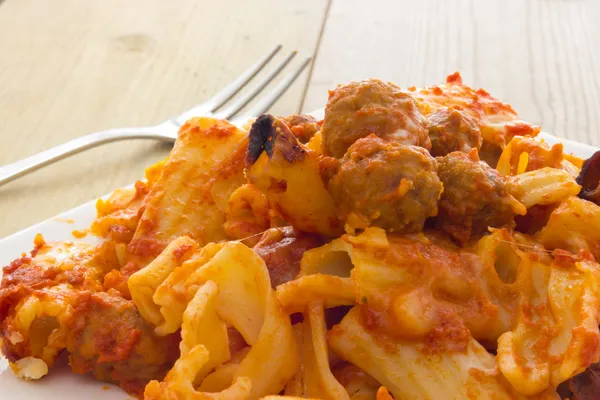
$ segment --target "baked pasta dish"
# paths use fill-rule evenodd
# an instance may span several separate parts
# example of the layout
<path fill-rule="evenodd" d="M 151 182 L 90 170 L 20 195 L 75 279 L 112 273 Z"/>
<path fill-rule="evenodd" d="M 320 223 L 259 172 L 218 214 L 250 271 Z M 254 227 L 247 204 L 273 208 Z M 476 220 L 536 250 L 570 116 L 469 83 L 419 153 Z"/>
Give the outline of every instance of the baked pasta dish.
<path fill-rule="evenodd" d="M 438 86 L 405 89 L 373 78 L 331 89 L 323 121 L 304 114 L 285 117 L 262 115 L 241 129 L 224 120 L 193 118 L 182 127 L 169 158 L 146 169 L 146 179 L 97 201 L 97 218 L 89 230 L 102 239 L 97 246 L 74 241 L 48 242 L 38 234 L 32 251 L 4 267 L 0 293 L 0 335 L 2 352 L 19 378 L 35 380 L 47 374 L 61 353 L 67 354 L 72 371 L 119 385 L 130 394 L 147 400 L 212 399 L 216 400 L 275 399 L 409 400 L 422 399 L 556 399 L 591 400 L 600 398 L 600 205 L 600 152 L 586 161 L 564 152 L 561 143 L 553 146 L 535 138 L 541 128 L 520 120 L 513 109 L 484 91 L 465 86 L 457 73 Z"/>

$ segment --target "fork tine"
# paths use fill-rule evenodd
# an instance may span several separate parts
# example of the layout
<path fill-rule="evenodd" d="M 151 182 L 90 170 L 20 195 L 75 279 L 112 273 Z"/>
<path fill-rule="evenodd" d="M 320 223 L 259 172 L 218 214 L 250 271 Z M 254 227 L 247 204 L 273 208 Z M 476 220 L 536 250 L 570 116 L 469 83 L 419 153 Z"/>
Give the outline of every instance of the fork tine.
<path fill-rule="evenodd" d="M 281 45 L 277 45 L 277 46 L 238 77 L 219 92 L 209 99 L 201 104 L 184 113 L 175 119 L 179 124 L 183 124 L 189 118 L 200 115 L 205 115 L 212 112 L 221 106 L 226 102 L 247 84 L 272 58 L 282 47 Z"/>
<path fill-rule="evenodd" d="M 285 67 L 294 57 L 297 53 L 297 51 L 293 51 L 259 83 L 250 91 L 242 96 L 227 108 L 224 110 L 215 114 L 215 118 L 222 119 L 229 119 L 245 106 L 263 90 Z"/>
<path fill-rule="evenodd" d="M 262 98 L 253 106 L 247 111 L 247 115 L 251 117 L 255 117 L 267 111 L 285 92 L 302 72 L 309 64 L 311 60 L 311 57 L 305 59 L 301 65 L 291 74 L 285 78 L 268 94 L 263 98 Z"/>

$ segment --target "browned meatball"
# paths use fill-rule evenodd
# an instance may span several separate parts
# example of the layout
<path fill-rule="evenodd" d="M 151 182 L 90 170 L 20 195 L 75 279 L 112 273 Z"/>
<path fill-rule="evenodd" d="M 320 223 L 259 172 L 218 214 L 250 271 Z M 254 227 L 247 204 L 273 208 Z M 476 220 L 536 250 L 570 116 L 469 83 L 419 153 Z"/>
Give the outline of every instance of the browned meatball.
<path fill-rule="evenodd" d="M 264 261 L 268 270 L 272 287 L 275 288 L 279 285 L 289 281 L 295 279 L 300 270 L 300 263 L 303 255 L 306 251 L 319 246 L 325 243 L 319 236 L 312 234 L 300 232 L 289 225 L 288 227 L 273 228 L 265 231 L 260 240 L 253 249 Z"/>
<path fill-rule="evenodd" d="M 479 159 L 474 151 L 468 154 L 461 152 L 453 152 L 443 157 L 437 158 L 438 164 L 438 174 L 443 184 L 444 188 L 439 204 L 439 213 L 436 220 L 438 227 L 452 236 L 459 244 L 464 245 L 474 236 L 479 235 L 487 231 L 488 227 L 500 227 L 509 224 L 516 214 L 513 208 L 516 201 L 506 190 L 504 179 L 497 171 Z"/>
<path fill-rule="evenodd" d="M 596 363 L 591 365 L 583 372 L 571 378 L 568 382 L 568 388 L 570 393 L 565 394 L 570 398 L 578 400 L 597 400 L 600 392 L 600 363 Z"/>
<path fill-rule="evenodd" d="M 426 150 L 420 147 L 385 141 L 375 135 L 371 135 L 352 144 L 343 158 L 336 173 L 332 175 L 328 188 L 338 207 L 339 213 L 338 217 L 352 228 L 363 228 L 370 225 L 377 226 L 390 231 L 407 233 L 421 231 L 426 218 L 437 214 L 437 204 L 442 188 L 437 175 L 437 162 Z"/>
<path fill-rule="evenodd" d="M 442 156 L 455 151 L 469 152 L 473 148 L 479 150 L 482 145 L 482 138 L 477 121 L 474 118 L 463 111 L 453 108 L 442 107 L 434 111 L 427 116 L 427 123 L 431 145 L 430 153 L 434 156 Z"/>
<path fill-rule="evenodd" d="M 375 78 L 340 86 L 329 92 L 329 98 L 325 111 L 325 117 L 322 130 L 324 154 L 341 158 L 355 141 L 370 134 L 374 134 L 385 139 L 405 144 L 421 146 L 429 149 L 431 145 L 425 125 L 425 119 L 419 110 L 411 94 L 403 91 L 397 86 L 391 83 L 385 83 Z"/>
<path fill-rule="evenodd" d="M 178 333 L 162 337 L 155 335 L 153 326 L 142 318 L 132 301 L 123 299 L 114 293 L 105 292 L 91 293 L 81 292 L 74 309 L 74 317 L 71 330 L 66 346 L 70 354 L 69 360 L 72 371 L 81 374 L 91 371 L 99 380 L 117 383 L 130 394 L 137 395 L 142 394 L 146 385 L 150 380 L 163 378 L 179 356 L 178 344 L 181 338 Z"/>
<path fill-rule="evenodd" d="M 314 135 L 320 128 L 320 123 L 315 118 L 310 115 L 302 114 L 296 114 L 286 117 L 280 117 L 279 119 L 286 124 L 298 139 L 301 143 L 306 144 Z"/>

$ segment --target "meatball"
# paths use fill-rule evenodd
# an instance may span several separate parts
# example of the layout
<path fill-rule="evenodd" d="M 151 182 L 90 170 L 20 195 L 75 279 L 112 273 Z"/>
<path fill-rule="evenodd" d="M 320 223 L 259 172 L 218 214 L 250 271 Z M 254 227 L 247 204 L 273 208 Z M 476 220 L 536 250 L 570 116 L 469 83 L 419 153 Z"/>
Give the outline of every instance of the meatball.
<path fill-rule="evenodd" d="M 391 83 L 386 83 L 376 79 L 371 79 L 340 86 L 329 92 L 329 98 L 325 111 L 325 117 L 322 130 L 323 140 L 323 148 L 325 155 L 341 158 L 355 141 L 368 135 L 373 134 L 391 141 L 395 141 L 403 144 L 421 146 L 429 149 L 431 145 L 425 124 L 425 119 L 419 110 L 411 94 L 403 91 L 397 86 Z"/>
<path fill-rule="evenodd" d="M 479 150 L 482 145 L 482 138 L 477 121 L 474 118 L 463 111 L 453 108 L 443 107 L 434 111 L 427 116 L 427 123 L 431 145 L 430 153 L 434 156 L 442 156 L 455 151 L 469 152 L 473 148 Z"/>
<path fill-rule="evenodd" d="M 325 242 L 318 236 L 313 234 L 300 232 L 296 230 L 292 227 L 273 228 L 265 231 L 260 240 L 253 249 L 264 261 L 268 270 L 272 287 L 275 288 L 281 284 L 289 281 L 295 279 L 300 270 L 300 264 L 303 254 L 310 249 L 321 246 Z"/>
<path fill-rule="evenodd" d="M 98 380 L 119 383 L 122 388 L 132 395 L 142 395 L 145 386 L 150 380 L 163 378 L 179 356 L 178 344 L 181 339 L 179 333 L 166 336 L 157 336 L 152 325 L 143 318 L 133 303 L 118 296 L 113 292 L 88 293 L 82 290 L 74 308 L 74 318 L 66 347 L 70 354 L 69 361 L 72 371 L 81 374 L 91 371 Z"/>
<path fill-rule="evenodd" d="M 355 228 L 364 228 L 370 225 L 378 226 L 387 230 L 404 233 L 421 231 L 426 218 L 437 215 L 437 203 L 442 191 L 442 185 L 437 175 L 437 162 L 424 148 L 386 141 L 373 134 L 352 144 L 339 164 L 337 171 L 332 174 L 322 173 L 331 176 L 328 184 L 328 188 L 338 207 L 338 218 L 346 222 L 350 231 Z"/>
<path fill-rule="evenodd" d="M 450 235 L 461 245 L 467 244 L 471 237 L 485 233 L 489 227 L 500 227 L 509 224 L 516 214 L 514 207 L 516 201 L 507 191 L 504 179 L 499 173 L 484 162 L 479 160 L 476 151 L 468 153 L 453 152 L 443 157 L 438 157 L 438 174 L 443 184 L 444 188 L 439 204 L 439 213 L 435 220 L 438 227 Z"/>
<path fill-rule="evenodd" d="M 580 400 L 593 400 L 598 399 L 598 393 L 600 393 L 600 363 L 596 363 L 591 365 L 583 372 L 569 379 L 568 384 L 568 390 L 572 393 L 568 393 L 568 397 Z"/>
<path fill-rule="evenodd" d="M 279 119 L 287 125 L 296 137 L 301 143 L 306 144 L 315 134 L 320 128 L 320 123 L 315 118 L 310 115 L 302 114 L 296 114 L 286 117 L 280 117 Z"/>

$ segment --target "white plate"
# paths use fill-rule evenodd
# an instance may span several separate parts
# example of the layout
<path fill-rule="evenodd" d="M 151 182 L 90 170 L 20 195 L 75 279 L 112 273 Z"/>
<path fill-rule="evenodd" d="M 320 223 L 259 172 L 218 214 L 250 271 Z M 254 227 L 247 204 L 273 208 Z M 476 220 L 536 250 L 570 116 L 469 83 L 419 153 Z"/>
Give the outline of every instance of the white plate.
<path fill-rule="evenodd" d="M 0 355 L 0 398 L 8 400 L 21 400 L 25 399 L 44 400 L 62 400 L 66 397 L 78 399 L 82 398 L 98 400 L 122 400 L 128 397 L 120 388 L 101 382 L 96 381 L 91 377 L 72 374 L 65 362 L 50 371 L 49 375 L 38 381 L 28 382 L 20 380 L 14 376 L 5 359 Z M 0 266 L 4 266 L 20 256 L 22 252 L 29 252 L 32 248 L 34 235 L 41 232 L 47 240 L 76 240 L 71 233 L 74 229 L 82 230 L 90 226 L 96 215 L 95 201 L 91 201 L 57 216 L 14 234 L 0 241 Z M 550 144 L 562 142 L 566 152 L 584 158 L 590 157 L 597 149 L 588 145 L 558 138 L 549 134 L 542 133 L 537 137 L 542 138 Z M 94 241 L 94 238 L 86 237 L 84 241 Z"/>

